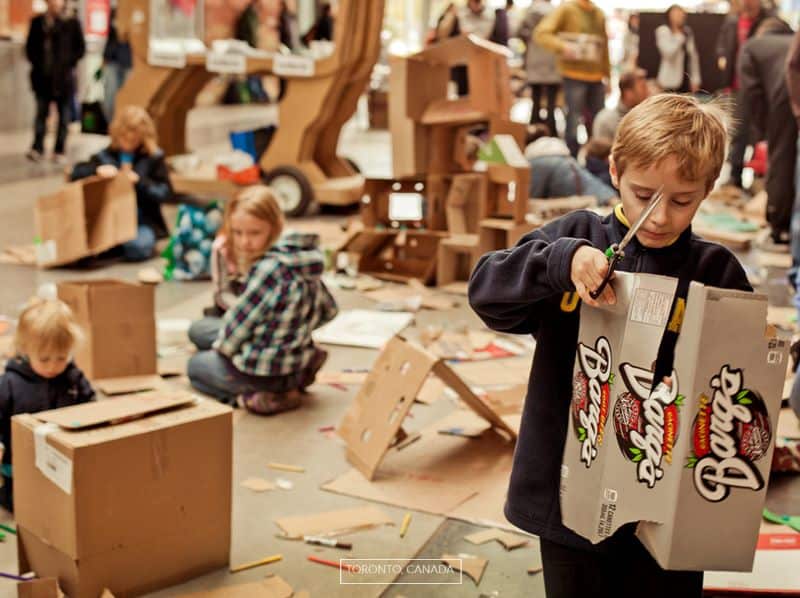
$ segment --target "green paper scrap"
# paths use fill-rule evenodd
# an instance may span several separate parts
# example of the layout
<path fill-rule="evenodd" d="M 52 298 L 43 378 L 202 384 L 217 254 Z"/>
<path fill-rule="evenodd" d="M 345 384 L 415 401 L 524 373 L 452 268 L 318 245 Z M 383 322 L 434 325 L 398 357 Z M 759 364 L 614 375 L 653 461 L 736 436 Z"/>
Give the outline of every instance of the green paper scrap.
<path fill-rule="evenodd" d="M 479 147 L 478 158 L 484 162 L 498 164 L 506 164 L 505 158 L 496 141 L 493 139 Z"/>
<path fill-rule="evenodd" d="M 746 233 L 751 232 L 755 232 L 759 230 L 759 226 L 752 222 L 741 219 L 729 213 L 722 212 L 711 214 L 698 214 L 698 218 L 702 224 L 721 231 Z"/>
<path fill-rule="evenodd" d="M 4 524 L 0 524 L 0 529 L 2 529 L 12 534 L 16 535 L 17 531 L 12 527 L 8 525 Z"/>
<path fill-rule="evenodd" d="M 763 511 L 763 518 L 770 522 L 787 526 L 796 531 L 800 532 L 800 516 L 780 515 L 774 513 L 765 508 Z"/>

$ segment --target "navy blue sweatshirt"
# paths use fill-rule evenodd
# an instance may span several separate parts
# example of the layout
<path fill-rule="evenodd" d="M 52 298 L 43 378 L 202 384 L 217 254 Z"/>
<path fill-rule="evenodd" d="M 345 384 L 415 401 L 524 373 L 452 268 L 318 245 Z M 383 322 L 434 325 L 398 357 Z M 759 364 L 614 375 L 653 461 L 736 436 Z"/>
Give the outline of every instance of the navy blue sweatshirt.
<path fill-rule="evenodd" d="M 7 361 L 5 373 L 0 378 L 0 439 L 5 445 L 2 462 L 5 466 L 12 463 L 10 432 L 12 416 L 24 413 L 32 413 L 84 403 L 93 400 L 95 394 L 90 384 L 80 369 L 71 362 L 60 375 L 50 379 L 43 378 L 34 372 L 27 360 L 17 357 Z"/>
<path fill-rule="evenodd" d="M 603 218 L 589 211 L 576 211 L 525 235 L 514 248 L 488 253 L 481 258 L 473 271 L 469 285 L 469 301 L 475 311 L 490 328 L 502 332 L 533 335 L 537 342 L 513 465 L 505 510 L 506 518 L 515 526 L 551 541 L 578 548 L 591 549 L 593 545 L 562 525 L 559 499 L 560 468 L 567 432 L 575 354 L 578 337 L 580 309 L 569 312 L 561 309 L 564 294 L 575 290 L 571 277 L 571 264 L 574 253 L 583 244 L 602 250 L 620 241 L 628 228 L 615 214 Z M 686 277 L 711 286 L 752 291 L 743 269 L 733 254 L 726 248 L 693 235 L 690 227 L 670 246 L 657 249 L 645 248 L 634 237 L 617 266 L 617 270 Z M 624 526 L 614 537 L 632 533 L 634 526 Z M 610 550 L 607 540 L 593 547 L 598 550 Z"/>

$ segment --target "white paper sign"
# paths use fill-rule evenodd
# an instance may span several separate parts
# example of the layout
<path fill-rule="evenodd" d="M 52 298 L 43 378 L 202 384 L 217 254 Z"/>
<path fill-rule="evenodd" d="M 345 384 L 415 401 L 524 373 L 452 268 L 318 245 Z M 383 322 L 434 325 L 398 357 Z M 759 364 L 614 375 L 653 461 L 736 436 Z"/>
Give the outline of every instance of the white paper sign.
<path fill-rule="evenodd" d="M 153 66 L 158 66 L 162 67 L 180 69 L 186 67 L 186 56 L 185 52 L 172 49 L 168 49 L 155 47 L 151 44 L 148 51 L 148 63 Z"/>
<path fill-rule="evenodd" d="M 241 54 L 231 54 L 225 53 L 211 52 L 207 54 L 206 63 L 206 69 L 211 72 L 226 74 L 245 74 L 247 65 L 246 57 Z"/>
<path fill-rule="evenodd" d="M 273 59 L 273 74 L 280 76 L 309 77 L 314 76 L 315 68 L 314 59 L 300 56 L 276 55 Z"/>
<path fill-rule="evenodd" d="M 73 464 L 71 460 L 46 442 L 47 436 L 58 429 L 58 425 L 50 423 L 37 426 L 34 431 L 35 449 L 35 465 L 42 473 L 46 477 L 66 493 L 71 495 L 72 487 L 72 478 Z"/>
<path fill-rule="evenodd" d="M 389 204 L 388 209 L 389 215 L 389 219 L 395 221 L 418 221 L 423 219 L 423 203 L 424 199 L 422 195 L 418 193 L 407 193 L 397 192 L 389 194 Z"/>

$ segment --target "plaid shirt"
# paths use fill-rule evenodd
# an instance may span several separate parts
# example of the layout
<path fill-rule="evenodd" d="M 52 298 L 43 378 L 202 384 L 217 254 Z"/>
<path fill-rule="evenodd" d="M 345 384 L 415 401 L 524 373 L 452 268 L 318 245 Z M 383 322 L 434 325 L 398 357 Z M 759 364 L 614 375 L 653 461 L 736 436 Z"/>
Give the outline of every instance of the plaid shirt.
<path fill-rule="evenodd" d="M 246 374 L 261 376 L 285 375 L 300 371 L 307 366 L 314 352 L 311 334 L 314 329 L 330 321 L 339 312 L 335 301 L 320 278 L 324 268 L 323 255 L 319 248 L 319 236 L 312 234 L 287 233 L 250 270 L 244 291 L 226 313 L 223 320 L 223 327 L 213 347 L 232 361 L 236 368 Z"/>

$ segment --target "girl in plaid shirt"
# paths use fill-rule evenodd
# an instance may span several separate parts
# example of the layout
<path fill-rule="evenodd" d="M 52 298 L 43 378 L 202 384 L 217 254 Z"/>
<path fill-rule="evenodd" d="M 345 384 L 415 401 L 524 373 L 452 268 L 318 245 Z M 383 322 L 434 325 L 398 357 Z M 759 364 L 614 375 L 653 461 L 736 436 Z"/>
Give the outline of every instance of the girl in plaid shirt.
<path fill-rule="evenodd" d="M 298 407 L 304 390 L 310 385 L 327 358 L 327 353 L 313 344 L 311 334 L 314 329 L 331 320 L 338 313 L 335 301 L 321 279 L 324 262 L 317 235 L 288 232 L 282 238 L 283 216 L 271 190 L 264 186 L 255 186 L 244 190 L 226 204 L 223 232 L 225 236 L 224 256 L 244 276 L 244 289 L 217 323 L 219 331 L 212 346 L 195 354 L 188 363 L 188 377 L 196 389 L 228 403 L 238 397 L 238 404 L 258 414 L 271 414 Z"/>

